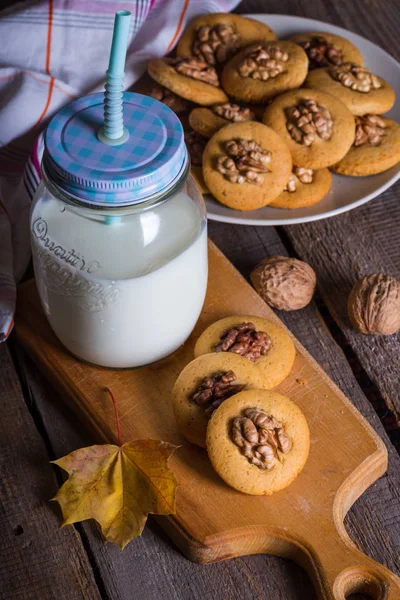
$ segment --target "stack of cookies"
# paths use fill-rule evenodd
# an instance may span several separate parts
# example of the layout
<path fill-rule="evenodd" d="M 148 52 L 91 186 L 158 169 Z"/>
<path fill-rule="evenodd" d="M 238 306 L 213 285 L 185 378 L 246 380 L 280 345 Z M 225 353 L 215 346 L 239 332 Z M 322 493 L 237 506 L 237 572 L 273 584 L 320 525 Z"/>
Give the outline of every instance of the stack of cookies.
<path fill-rule="evenodd" d="M 293 209 L 315 204 L 328 193 L 331 183 L 330 170 L 342 175 L 361 176 L 379 173 L 395 165 L 400 159 L 400 126 L 392 120 L 381 116 L 393 106 L 395 98 L 394 90 L 387 82 L 366 68 L 359 50 L 346 39 L 332 34 L 312 32 L 294 36 L 289 40 L 278 40 L 274 32 L 265 24 L 238 15 L 218 13 L 199 16 L 189 24 L 178 43 L 176 57 L 151 60 L 147 68 L 152 81 L 142 91 L 164 102 L 179 114 L 186 133 L 185 138 L 192 160 L 192 172 L 203 192 L 210 191 L 220 203 L 238 210 L 253 210 L 267 205 Z"/>
<path fill-rule="evenodd" d="M 284 329 L 272 322 L 258 317 L 230 316 L 211 324 L 198 339 L 194 351 L 195 359 L 186 366 L 177 379 L 173 391 L 173 409 L 179 429 L 189 442 L 207 449 L 210 460 L 215 470 L 228 485 L 242 492 L 257 495 L 269 495 L 288 486 L 302 470 L 308 457 L 310 442 L 309 430 L 303 413 L 291 400 L 271 390 L 288 376 L 295 359 L 295 348 L 291 338 Z"/>

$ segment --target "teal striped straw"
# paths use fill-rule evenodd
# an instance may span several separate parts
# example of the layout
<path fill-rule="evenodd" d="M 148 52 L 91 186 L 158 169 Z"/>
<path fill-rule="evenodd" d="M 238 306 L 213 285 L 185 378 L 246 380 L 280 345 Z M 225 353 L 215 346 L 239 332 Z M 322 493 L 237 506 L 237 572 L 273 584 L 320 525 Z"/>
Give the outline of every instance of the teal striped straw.
<path fill-rule="evenodd" d="M 106 78 L 104 100 L 104 125 L 98 132 L 97 137 L 103 143 L 110 146 L 118 146 L 124 143 L 129 137 L 129 133 L 123 122 L 123 93 L 126 57 L 130 25 L 131 21 L 131 13 L 126 10 L 119 10 L 115 15 L 113 35 L 108 68 L 106 72 Z M 120 221 L 120 217 L 116 216 L 105 216 L 105 222 L 107 225 L 116 224 Z"/>
<path fill-rule="evenodd" d="M 124 82 L 126 57 L 131 17 L 131 13 L 126 10 L 121 10 L 116 12 L 115 17 L 113 35 L 108 69 L 106 73 L 106 77 L 104 101 L 104 126 L 98 131 L 98 138 L 102 143 L 114 146 L 123 144 L 129 138 L 129 131 L 124 127 L 123 120 L 123 104 L 122 97 Z"/>

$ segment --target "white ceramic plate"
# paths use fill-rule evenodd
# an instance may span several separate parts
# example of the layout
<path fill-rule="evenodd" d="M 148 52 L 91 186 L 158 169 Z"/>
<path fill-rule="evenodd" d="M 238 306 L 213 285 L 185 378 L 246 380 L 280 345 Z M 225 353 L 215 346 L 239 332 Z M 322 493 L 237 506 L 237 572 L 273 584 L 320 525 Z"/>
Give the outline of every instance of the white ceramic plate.
<path fill-rule="evenodd" d="M 224 222 L 249 225 L 277 225 L 301 223 L 322 219 L 348 211 L 367 202 L 383 192 L 400 178 L 400 164 L 387 171 L 377 175 L 366 177 L 345 177 L 333 174 L 332 187 L 327 196 L 320 202 L 312 206 L 293 210 L 266 207 L 253 211 L 238 211 L 230 209 L 220 204 L 209 195 L 205 196 L 209 219 Z M 346 38 L 359 48 L 363 56 L 366 66 L 389 82 L 393 87 L 396 93 L 396 97 L 400 97 L 400 64 L 386 52 L 363 37 L 341 28 L 315 20 L 283 15 L 258 15 L 247 15 L 267 24 L 276 32 L 278 38 L 286 38 L 296 33 L 311 31 L 324 31 L 339 35 Z M 400 118 L 400 103 L 398 102 L 387 115 L 399 122 Z"/>

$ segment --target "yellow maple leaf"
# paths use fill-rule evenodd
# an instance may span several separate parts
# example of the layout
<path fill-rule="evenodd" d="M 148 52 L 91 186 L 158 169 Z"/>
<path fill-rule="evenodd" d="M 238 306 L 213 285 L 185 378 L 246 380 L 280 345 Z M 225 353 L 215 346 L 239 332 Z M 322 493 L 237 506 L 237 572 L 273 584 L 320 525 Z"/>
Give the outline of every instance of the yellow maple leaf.
<path fill-rule="evenodd" d="M 70 524 L 91 518 L 95 519 L 100 524 L 103 535 L 108 540 L 124 548 L 132 538 L 141 534 L 145 525 L 148 514 L 175 514 L 175 496 L 177 483 L 174 475 L 167 465 L 167 460 L 177 446 L 158 440 L 137 440 L 118 446 L 109 444 L 92 446 L 80 449 L 53 462 L 69 473 L 69 477 L 53 499 L 60 504 L 63 516 L 63 525 Z"/>

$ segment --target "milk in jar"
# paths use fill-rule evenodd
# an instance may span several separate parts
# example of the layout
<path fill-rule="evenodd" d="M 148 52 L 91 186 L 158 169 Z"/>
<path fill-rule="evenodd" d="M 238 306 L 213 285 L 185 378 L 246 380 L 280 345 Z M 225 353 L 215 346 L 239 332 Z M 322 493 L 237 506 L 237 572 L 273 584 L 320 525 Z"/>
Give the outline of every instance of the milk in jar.
<path fill-rule="evenodd" d="M 40 299 L 52 329 L 64 346 L 77 357 L 94 364 L 115 368 L 138 367 L 160 360 L 175 351 L 188 338 L 201 312 L 207 285 L 207 233 L 204 203 L 199 191 L 188 173 L 189 165 L 180 124 L 173 112 L 157 101 L 135 94 L 124 94 L 125 123 L 130 131 L 129 140 L 119 148 L 104 148 L 94 135 L 101 111 L 102 98 L 95 94 L 74 102 L 55 116 L 46 133 L 46 147 L 42 165 L 44 179 L 38 190 L 31 212 L 31 239 L 34 267 Z"/>

